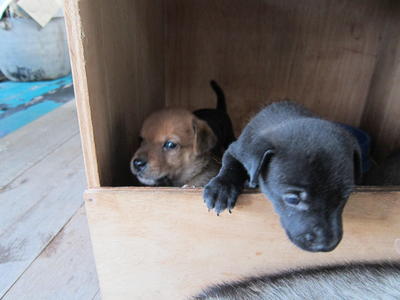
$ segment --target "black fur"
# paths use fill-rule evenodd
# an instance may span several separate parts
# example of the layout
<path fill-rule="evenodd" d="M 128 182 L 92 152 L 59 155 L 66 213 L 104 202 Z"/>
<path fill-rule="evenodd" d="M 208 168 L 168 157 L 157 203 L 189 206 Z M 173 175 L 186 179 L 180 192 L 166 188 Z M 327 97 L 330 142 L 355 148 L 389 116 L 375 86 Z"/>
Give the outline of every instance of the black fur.
<path fill-rule="evenodd" d="M 302 106 L 290 101 L 284 101 L 269 105 L 256 115 L 244 129 L 238 140 L 230 145 L 223 158 L 223 165 L 218 175 L 209 182 L 204 191 L 203 197 L 208 208 L 216 210 L 217 214 L 226 209 L 232 210 L 247 178 L 251 187 L 259 186 L 264 194 L 271 200 L 285 230 L 290 240 L 302 249 L 310 251 L 332 251 L 342 239 L 342 211 L 356 181 L 360 176 L 360 150 L 356 139 L 341 127 L 334 123 L 318 118 Z"/>
<path fill-rule="evenodd" d="M 210 84 L 217 96 L 217 105 L 216 109 L 219 110 L 226 112 L 227 112 L 226 104 L 225 100 L 225 96 L 223 91 L 216 81 L 212 80 L 211 79 Z"/>
<path fill-rule="evenodd" d="M 194 111 L 193 114 L 202 120 L 206 121 L 217 137 L 218 143 L 211 152 L 219 157 L 221 156 L 228 147 L 235 139 L 232 123 L 230 118 L 227 112 L 225 98 L 224 94 L 222 90 L 216 82 L 213 79 L 210 84 L 217 96 L 217 104 L 216 109 L 202 109 Z"/>
<path fill-rule="evenodd" d="M 374 185 L 381 186 L 400 185 L 400 150 L 397 150 L 390 155 L 380 164 L 371 168 L 365 176 L 364 185 Z"/>
<path fill-rule="evenodd" d="M 208 288 L 198 295 L 193 298 L 198 300 L 215 299 L 236 300 L 252 299 L 256 300 L 277 299 L 361 299 L 399 299 L 400 295 L 400 262 L 391 262 L 375 263 L 372 262 L 368 263 L 355 263 L 339 265 L 322 266 L 293 270 L 279 273 L 247 278 L 236 282 L 219 284 Z"/>

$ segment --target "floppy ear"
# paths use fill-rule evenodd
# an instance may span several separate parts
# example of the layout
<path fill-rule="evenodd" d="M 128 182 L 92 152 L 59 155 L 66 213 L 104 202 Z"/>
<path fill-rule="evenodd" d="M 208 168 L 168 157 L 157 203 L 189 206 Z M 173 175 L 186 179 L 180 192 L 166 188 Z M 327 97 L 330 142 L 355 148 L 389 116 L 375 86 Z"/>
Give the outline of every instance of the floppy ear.
<path fill-rule="evenodd" d="M 269 149 L 263 153 L 260 160 L 254 159 L 249 168 L 250 169 L 247 169 L 250 177 L 249 186 L 255 188 L 258 184 L 258 179 L 260 175 L 260 173 L 264 165 L 268 163 L 274 153 L 273 150 Z"/>
<path fill-rule="evenodd" d="M 205 153 L 209 151 L 216 145 L 217 141 L 217 139 L 214 133 L 205 121 L 201 120 L 197 118 L 193 118 L 194 141 L 194 152 L 197 154 L 201 154 Z"/>
<path fill-rule="evenodd" d="M 266 143 L 262 141 L 258 143 L 253 143 L 250 148 L 246 140 L 241 142 L 237 141 L 232 143 L 229 150 L 236 159 L 242 163 L 246 170 L 250 178 L 249 181 L 249 186 L 255 188 L 258 184 L 258 179 L 260 175 L 262 168 L 269 162 L 271 158 L 274 153 L 274 151 L 269 143 Z M 246 149 L 240 145 L 245 144 Z"/>

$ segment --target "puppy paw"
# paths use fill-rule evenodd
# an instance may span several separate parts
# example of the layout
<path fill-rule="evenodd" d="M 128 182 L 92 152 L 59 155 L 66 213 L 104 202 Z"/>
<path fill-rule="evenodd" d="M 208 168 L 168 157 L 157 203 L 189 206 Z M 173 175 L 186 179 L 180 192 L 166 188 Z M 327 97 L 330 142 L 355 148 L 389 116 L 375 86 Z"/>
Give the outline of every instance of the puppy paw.
<path fill-rule="evenodd" d="M 235 205 L 237 199 L 241 191 L 241 186 L 236 185 L 222 178 L 217 176 L 210 181 L 206 186 L 204 190 L 203 197 L 204 201 L 210 211 L 212 208 L 218 215 L 227 208 L 231 214 L 231 209 L 233 209 Z"/>

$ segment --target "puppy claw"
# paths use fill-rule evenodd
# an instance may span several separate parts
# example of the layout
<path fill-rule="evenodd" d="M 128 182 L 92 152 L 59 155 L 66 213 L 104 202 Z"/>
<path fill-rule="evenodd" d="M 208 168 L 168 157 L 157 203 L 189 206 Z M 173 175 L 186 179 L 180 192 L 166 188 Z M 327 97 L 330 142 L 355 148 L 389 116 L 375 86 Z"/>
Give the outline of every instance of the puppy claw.
<path fill-rule="evenodd" d="M 234 208 L 236 200 L 241 190 L 240 186 L 236 185 L 217 176 L 208 183 L 204 189 L 203 198 L 209 210 L 214 209 L 218 216 L 226 209 L 228 209 L 230 214 L 233 208 Z"/>

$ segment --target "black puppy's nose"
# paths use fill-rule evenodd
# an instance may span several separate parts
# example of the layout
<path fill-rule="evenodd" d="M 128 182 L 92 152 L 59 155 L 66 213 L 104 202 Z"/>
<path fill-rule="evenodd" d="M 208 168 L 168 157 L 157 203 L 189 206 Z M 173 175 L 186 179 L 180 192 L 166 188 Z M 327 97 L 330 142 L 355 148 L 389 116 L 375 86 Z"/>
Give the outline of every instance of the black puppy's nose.
<path fill-rule="evenodd" d="M 140 171 L 144 169 L 147 163 L 145 160 L 141 159 L 134 159 L 133 163 L 134 167 L 137 171 Z"/>
<path fill-rule="evenodd" d="M 304 236 L 305 241 L 309 242 L 313 242 L 315 240 L 316 236 L 312 233 L 306 233 Z"/>
<path fill-rule="evenodd" d="M 325 252 L 333 250 L 336 247 L 340 240 L 340 238 L 335 237 L 333 233 L 320 227 L 315 227 L 313 230 L 302 235 L 301 242 L 302 246 L 307 250 L 312 251 L 316 251 Z"/>

